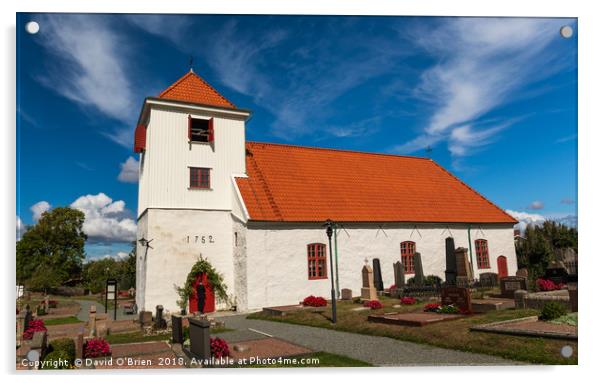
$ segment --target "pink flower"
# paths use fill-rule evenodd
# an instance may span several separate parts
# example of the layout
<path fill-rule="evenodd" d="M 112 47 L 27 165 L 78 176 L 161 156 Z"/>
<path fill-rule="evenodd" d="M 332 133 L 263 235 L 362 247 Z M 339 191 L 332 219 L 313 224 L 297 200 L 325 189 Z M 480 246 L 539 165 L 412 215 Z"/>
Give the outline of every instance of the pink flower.
<path fill-rule="evenodd" d="M 47 331 L 43 321 L 41 320 L 33 320 L 29 321 L 28 329 L 23 333 L 23 338 L 27 340 L 32 339 L 35 332 L 38 332 Z"/>
<path fill-rule="evenodd" d="M 411 305 L 416 304 L 417 300 L 413 297 L 402 297 L 400 301 L 402 305 Z"/>
<path fill-rule="evenodd" d="M 422 311 L 429 312 L 437 312 L 441 309 L 441 305 L 438 303 L 429 303 L 424 306 L 424 310 Z"/>
<path fill-rule="evenodd" d="M 224 340 L 216 337 L 217 338 L 210 338 L 210 345 L 212 357 L 213 356 L 217 358 L 226 357 L 230 355 L 228 343 Z"/>
<path fill-rule="evenodd" d="M 105 339 L 101 338 L 93 338 L 88 340 L 84 344 L 83 349 L 84 358 L 94 358 L 106 356 L 110 356 L 112 354 L 109 343 Z"/>

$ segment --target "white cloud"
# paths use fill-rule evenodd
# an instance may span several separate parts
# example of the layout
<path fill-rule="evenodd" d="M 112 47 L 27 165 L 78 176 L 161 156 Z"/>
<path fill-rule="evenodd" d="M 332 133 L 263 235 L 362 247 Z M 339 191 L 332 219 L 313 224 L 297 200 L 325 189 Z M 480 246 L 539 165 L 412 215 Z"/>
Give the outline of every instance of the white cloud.
<path fill-rule="evenodd" d="M 136 224 L 134 220 L 127 217 L 127 212 L 125 208 L 125 202 L 121 200 L 114 201 L 104 193 L 100 193 L 96 195 L 88 195 L 82 196 L 73 202 L 70 206 L 81 211 L 85 214 L 85 219 L 83 229 L 90 241 L 104 241 L 127 242 L 135 240 L 136 232 Z"/>
<path fill-rule="evenodd" d="M 411 153 L 438 142 L 449 140 L 449 149 L 453 156 L 465 156 L 471 154 L 469 150 L 490 143 L 502 128 L 489 126 L 479 130 L 480 118 L 500 106 L 517 99 L 516 90 L 545 78 L 561 69 L 565 62 L 559 51 L 551 53 L 546 49 L 554 40 L 559 38 L 558 30 L 565 20 L 528 18 L 450 18 L 438 28 L 431 30 L 420 28 L 415 30 L 413 36 L 416 43 L 436 59 L 436 64 L 422 73 L 420 84 L 415 90 L 415 95 L 432 106 L 433 112 L 422 133 L 414 139 L 393 149 L 397 152 Z"/>
<path fill-rule="evenodd" d="M 135 121 L 139 99 L 134 95 L 133 88 L 126 70 L 129 54 L 129 45 L 124 37 L 116 32 L 116 26 L 111 23 L 110 16 L 102 15 L 62 14 L 40 15 L 41 32 L 39 34 L 39 40 L 44 47 L 59 60 L 57 65 L 48 67 L 44 76 L 37 77 L 41 83 L 77 104 L 110 117 L 125 124 L 122 128 L 99 132 L 123 146 L 129 147 L 132 140 L 130 125 Z"/>
<path fill-rule="evenodd" d="M 543 215 L 524 212 L 515 211 L 507 209 L 506 212 L 513 217 L 519 222 L 515 227 L 521 230 L 521 232 L 525 232 L 524 231 L 528 225 L 539 225 L 543 223 L 546 219 Z"/>
<path fill-rule="evenodd" d="M 528 208 L 534 210 L 540 210 L 544 208 L 544 203 L 541 201 L 537 200 L 530 203 Z"/>
<path fill-rule="evenodd" d="M 130 155 L 125 162 L 120 164 L 121 170 L 118 176 L 118 180 L 122 182 L 131 183 L 137 183 L 139 176 L 139 162 L 134 158 Z"/>
<path fill-rule="evenodd" d="M 34 221 L 38 221 L 41 217 L 43 213 L 51 209 L 51 205 L 46 201 L 40 201 L 30 207 L 30 209 L 33 213 L 32 218 Z"/>
<path fill-rule="evenodd" d="M 17 240 L 19 240 L 24 232 L 25 232 L 25 226 L 19 216 L 16 216 L 16 236 Z"/>

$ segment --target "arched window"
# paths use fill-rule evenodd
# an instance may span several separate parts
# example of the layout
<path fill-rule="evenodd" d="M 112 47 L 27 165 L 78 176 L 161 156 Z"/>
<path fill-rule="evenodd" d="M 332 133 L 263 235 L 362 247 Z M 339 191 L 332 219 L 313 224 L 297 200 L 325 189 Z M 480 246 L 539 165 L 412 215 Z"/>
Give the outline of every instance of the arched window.
<path fill-rule="evenodd" d="M 402 262 L 404 267 L 404 273 L 408 274 L 412 274 L 415 272 L 414 267 L 414 255 L 416 251 L 416 246 L 415 242 L 409 241 L 405 241 L 400 244 Z"/>
<path fill-rule="evenodd" d="M 310 280 L 321 279 L 326 279 L 327 277 L 326 249 L 326 244 L 314 243 L 307 245 L 308 269 L 308 277 Z"/>
<path fill-rule="evenodd" d="M 475 249 L 476 253 L 477 265 L 479 269 L 485 269 L 490 268 L 489 258 L 488 245 L 487 240 L 483 239 L 476 239 L 475 242 Z"/>

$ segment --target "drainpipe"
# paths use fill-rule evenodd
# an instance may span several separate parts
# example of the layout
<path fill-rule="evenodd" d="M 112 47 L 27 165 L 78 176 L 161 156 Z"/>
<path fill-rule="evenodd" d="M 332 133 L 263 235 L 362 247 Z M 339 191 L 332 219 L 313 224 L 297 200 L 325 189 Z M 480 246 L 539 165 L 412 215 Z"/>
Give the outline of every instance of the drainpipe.
<path fill-rule="evenodd" d="M 338 264 L 338 257 L 337 236 L 337 230 L 338 228 L 335 222 L 334 227 L 334 241 L 335 259 L 335 263 L 336 283 L 336 293 L 337 299 L 340 299 L 339 281 Z"/>
<path fill-rule="evenodd" d="M 469 224 L 468 229 L 468 237 L 469 247 L 470 261 L 472 276 L 473 280 L 475 278 L 474 271 L 473 253 L 472 250 L 471 231 L 471 224 Z"/>

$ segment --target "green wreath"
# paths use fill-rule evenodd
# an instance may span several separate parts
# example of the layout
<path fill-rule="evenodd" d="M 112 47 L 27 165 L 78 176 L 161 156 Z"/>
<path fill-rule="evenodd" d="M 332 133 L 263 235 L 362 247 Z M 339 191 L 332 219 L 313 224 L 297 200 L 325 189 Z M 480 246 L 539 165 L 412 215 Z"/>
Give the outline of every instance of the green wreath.
<path fill-rule="evenodd" d="M 223 301 L 227 301 L 227 285 L 224 283 L 222 275 L 217 272 L 209 262 L 201 257 L 192 267 L 187 277 L 185 285 L 182 289 L 182 297 L 187 302 L 190 297 L 193 293 L 193 284 L 195 283 L 197 275 L 204 273 L 207 275 L 207 279 L 211 285 L 212 288 L 217 297 Z"/>

